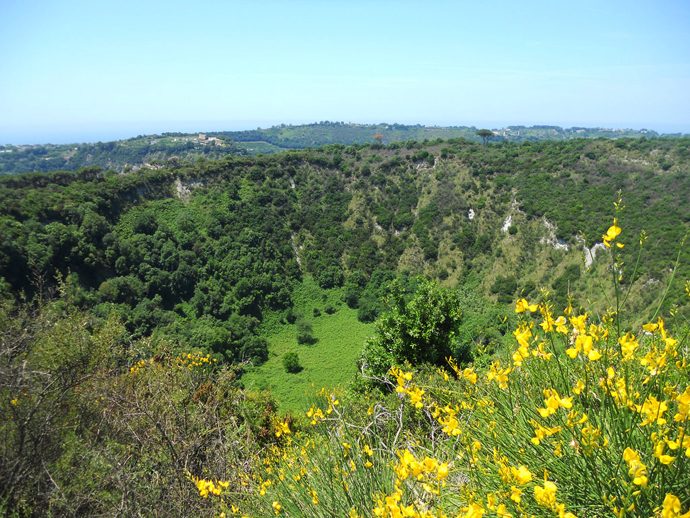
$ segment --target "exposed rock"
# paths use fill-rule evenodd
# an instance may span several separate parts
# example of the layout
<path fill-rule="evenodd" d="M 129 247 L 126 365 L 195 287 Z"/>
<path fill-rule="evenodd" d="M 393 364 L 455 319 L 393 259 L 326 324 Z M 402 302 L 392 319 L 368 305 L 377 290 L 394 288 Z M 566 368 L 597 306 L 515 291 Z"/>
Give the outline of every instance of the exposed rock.
<path fill-rule="evenodd" d="M 512 215 L 508 215 L 504 222 L 503 226 L 501 227 L 501 231 L 505 233 L 507 233 L 512 223 Z"/>
<path fill-rule="evenodd" d="M 177 195 L 183 203 L 189 203 L 191 198 L 191 194 L 194 189 L 198 187 L 203 186 L 203 182 L 196 180 L 191 181 L 183 184 L 178 177 L 175 181 L 175 186 Z"/>
<path fill-rule="evenodd" d="M 544 217 L 543 222 L 548 231 L 548 235 L 540 239 L 540 243 L 549 244 L 555 249 L 569 250 L 569 246 L 563 239 L 558 239 L 555 232 L 556 226 L 551 223 Z"/>

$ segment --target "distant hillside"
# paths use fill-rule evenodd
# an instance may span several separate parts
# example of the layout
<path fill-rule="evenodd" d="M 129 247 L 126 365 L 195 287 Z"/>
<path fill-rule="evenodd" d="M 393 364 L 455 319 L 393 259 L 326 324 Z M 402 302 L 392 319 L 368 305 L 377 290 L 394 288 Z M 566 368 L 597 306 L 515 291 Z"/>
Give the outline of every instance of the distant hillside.
<path fill-rule="evenodd" d="M 202 159 L 215 159 L 230 155 L 247 155 L 246 150 L 228 139 L 195 134 L 168 133 L 161 135 L 140 136 L 119 141 L 84 144 L 0 146 L 0 174 L 13 174 L 31 172 L 46 172 L 62 170 L 74 171 L 82 167 L 96 166 L 121 172 L 125 172 L 142 167 L 158 167 L 164 165 L 174 165 L 181 162 L 192 162 Z"/>
<path fill-rule="evenodd" d="M 477 136 L 478 127 L 454 126 L 449 127 L 393 124 L 362 124 L 325 121 L 306 125 L 281 125 L 270 128 L 245 131 L 212 133 L 214 135 L 223 136 L 238 142 L 257 142 L 262 141 L 281 148 L 290 148 L 297 149 L 335 143 L 347 145 L 379 141 L 385 144 L 393 142 L 415 140 L 420 142 L 463 137 L 472 141 L 480 142 L 481 138 Z M 555 140 L 566 140 L 578 138 L 638 138 L 642 136 L 655 137 L 659 136 L 655 131 L 646 130 L 587 128 L 574 128 L 564 129 L 557 126 L 512 126 L 493 130 L 492 141 L 506 140 L 512 142 Z"/>
<path fill-rule="evenodd" d="M 326 121 L 307 125 L 281 125 L 266 129 L 231 132 L 212 132 L 204 134 L 167 133 L 136 137 L 114 142 L 85 144 L 0 146 L 0 175 L 65 170 L 74 171 L 82 167 L 95 166 L 125 172 L 143 167 L 174 166 L 184 162 L 222 158 L 229 155 L 238 156 L 276 153 L 289 149 L 314 148 L 329 144 L 353 145 L 378 142 L 384 144 L 405 141 L 434 142 L 440 139 L 465 138 L 470 141 L 480 142 L 476 127 L 447 127 L 393 124 L 358 124 Z M 535 142 L 549 140 L 557 141 L 581 138 L 652 138 L 660 135 L 650 130 L 575 128 L 564 129 L 556 126 L 511 126 L 493 130 L 492 142 Z"/>

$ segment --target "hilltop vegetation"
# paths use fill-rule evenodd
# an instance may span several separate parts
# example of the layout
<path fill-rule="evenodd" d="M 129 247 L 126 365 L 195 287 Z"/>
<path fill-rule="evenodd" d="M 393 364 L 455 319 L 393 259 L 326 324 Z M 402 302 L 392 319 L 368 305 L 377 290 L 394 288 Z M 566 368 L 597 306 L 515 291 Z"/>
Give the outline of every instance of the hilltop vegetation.
<path fill-rule="evenodd" d="M 480 140 L 477 136 L 477 128 L 473 126 L 452 126 L 448 127 L 381 123 L 377 124 L 361 124 L 325 121 L 306 125 L 280 125 L 265 129 L 215 133 L 229 138 L 239 143 L 264 141 L 280 148 L 296 148 L 317 147 L 329 144 L 363 144 L 378 141 L 385 144 L 412 140 L 421 142 L 439 139 L 465 138 L 474 141 Z M 656 132 L 647 130 L 588 128 L 570 128 L 566 129 L 556 126 L 511 126 L 493 130 L 492 140 L 497 142 L 504 140 L 511 142 L 554 140 L 568 140 L 576 138 L 637 138 L 644 136 L 650 138 L 659 136 Z"/>
<path fill-rule="evenodd" d="M 290 149 L 299 149 L 334 144 L 388 143 L 412 140 L 429 141 L 462 137 L 472 141 L 479 141 L 476 127 L 446 127 L 393 124 L 357 124 L 326 121 L 307 125 L 282 125 L 264 129 L 240 131 L 212 132 L 205 134 L 166 133 L 132 138 L 114 142 L 85 144 L 0 146 L 0 175 L 41 171 L 76 170 L 82 167 L 97 166 L 122 172 L 143 167 L 177 166 L 181 163 L 220 158 L 229 155 L 251 155 L 275 153 Z M 554 140 L 568 140 L 576 138 L 620 138 L 659 137 L 656 132 L 648 130 L 585 128 L 564 129 L 556 126 L 511 126 L 495 130 L 490 140 L 516 142 Z"/>
<path fill-rule="evenodd" d="M 75 171 L 81 168 L 94 166 L 126 172 L 143 167 L 157 168 L 166 165 L 175 165 L 181 162 L 190 162 L 217 159 L 227 155 L 248 155 L 247 151 L 233 142 L 222 139 L 200 139 L 198 134 L 167 133 L 162 135 L 141 136 L 119 141 L 90 143 L 86 144 L 0 146 L 0 175 L 34 172 L 48 172 L 64 170 Z"/>

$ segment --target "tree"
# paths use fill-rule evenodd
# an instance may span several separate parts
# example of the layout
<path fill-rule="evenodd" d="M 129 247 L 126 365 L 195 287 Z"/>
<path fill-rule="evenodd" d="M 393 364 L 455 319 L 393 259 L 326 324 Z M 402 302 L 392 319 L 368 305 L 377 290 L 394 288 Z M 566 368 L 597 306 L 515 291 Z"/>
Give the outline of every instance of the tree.
<path fill-rule="evenodd" d="M 488 129 L 479 129 L 476 134 L 482 138 L 483 144 L 486 144 L 493 135 L 492 131 Z"/>
<path fill-rule="evenodd" d="M 295 352 L 287 352 L 283 355 L 282 362 L 286 372 L 291 373 L 296 373 L 302 370 L 299 360 L 299 355 Z"/>
<path fill-rule="evenodd" d="M 383 134 L 377 134 L 372 138 L 376 141 L 380 143 L 382 143 L 383 138 L 384 138 Z"/>
<path fill-rule="evenodd" d="M 314 344 L 317 340 L 313 337 L 312 332 L 313 331 L 311 323 L 307 320 L 303 318 L 299 318 L 296 323 L 297 331 L 297 342 L 300 344 Z"/>
<path fill-rule="evenodd" d="M 341 268 L 337 266 L 332 266 L 325 270 L 324 270 L 318 278 L 318 283 L 321 288 L 326 289 L 330 289 L 341 286 L 343 284 L 344 276 Z"/>
<path fill-rule="evenodd" d="M 376 321 L 377 335 L 366 342 L 361 362 L 372 375 L 380 377 L 385 375 L 392 365 L 399 365 L 406 362 L 416 365 L 427 363 L 435 365 L 445 365 L 447 357 L 453 356 L 454 338 L 462 318 L 457 291 L 441 287 L 434 282 L 419 277 L 417 290 L 408 301 L 405 297 L 405 293 L 397 280 L 390 285 L 390 295 L 383 300 L 388 310 Z"/>

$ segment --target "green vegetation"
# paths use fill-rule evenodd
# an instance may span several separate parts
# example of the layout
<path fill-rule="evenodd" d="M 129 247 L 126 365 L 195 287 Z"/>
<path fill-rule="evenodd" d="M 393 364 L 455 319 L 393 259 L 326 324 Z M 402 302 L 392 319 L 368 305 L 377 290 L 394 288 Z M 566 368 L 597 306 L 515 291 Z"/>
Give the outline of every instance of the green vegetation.
<path fill-rule="evenodd" d="M 688 326 L 677 329 L 680 340 L 673 338 L 662 319 L 644 326 L 645 337 L 632 335 L 623 306 L 616 306 L 600 319 L 568 309 L 557 317 L 547 298 L 539 304 L 518 303 L 519 322 L 512 347 L 494 358 L 488 368 L 460 367 L 450 362 L 451 371 L 431 371 L 423 366 L 391 369 L 388 394 L 364 397 L 348 393 L 321 393 L 306 414 L 311 430 L 276 422 L 276 435 L 290 434 L 288 440 L 257 461 L 244 506 L 235 499 L 236 510 L 252 509 L 256 515 L 323 516 L 445 517 L 518 516 L 644 516 L 681 517 L 690 514 L 690 490 L 686 482 L 690 465 L 690 441 L 685 431 L 690 415 L 690 386 L 688 382 Z M 222 497 L 217 500 L 218 510 L 231 509 Z M 624 294 L 619 284 L 613 286 L 621 301 Z M 391 396 L 397 393 L 405 395 L 404 403 Z"/>
<path fill-rule="evenodd" d="M 274 322 L 265 322 L 264 327 L 270 350 L 268 361 L 260 365 L 245 367 L 246 371 L 241 380 L 246 388 L 269 390 L 278 403 L 280 411 L 300 412 L 317 387 L 329 390 L 349 384 L 358 372 L 356 362 L 360 356 L 365 340 L 375 333 L 373 324 L 360 322 L 357 318 L 357 312 L 341 302 L 342 290 L 323 290 L 308 276 L 293 292 L 294 313 L 303 314 L 317 308 L 323 308 L 321 317 L 313 318 L 312 333 L 315 343 L 299 345 L 297 341 L 296 324 L 281 324 Z M 299 373 L 288 375 L 285 371 L 280 358 L 289 351 L 298 352 L 302 369 Z M 332 314 L 324 310 L 329 305 L 336 309 Z"/>
<path fill-rule="evenodd" d="M 390 287 L 391 294 L 383 300 L 388 309 L 377 322 L 377 335 L 366 343 L 362 360 L 364 371 L 367 375 L 379 378 L 385 376 L 392 366 L 408 363 L 416 365 L 427 363 L 433 365 L 445 365 L 448 358 L 455 357 L 465 362 L 471 359 L 468 351 L 458 351 L 454 339 L 462 318 L 460 299 L 456 292 L 440 287 L 434 283 L 420 278 L 415 292 L 407 301 L 402 288 L 396 280 Z"/>
<path fill-rule="evenodd" d="M 340 147 L 266 157 L 235 159 L 118 176 L 94 168 L 72 173 L 22 175 L 2 180 L 0 350 L 0 510 L 10 516 L 166 515 L 475 517 L 480 516 L 681 516 L 690 512 L 690 443 L 686 431 L 690 408 L 687 302 L 690 285 L 666 287 L 665 280 L 687 279 L 687 252 L 679 246 L 687 226 L 685 140 L 652 142 L 612 160 L 618 145 L 598 140 L 566 169 L 545 170 L 553 148 L 452 142 L 426 148 L 410 143 L 414 158 L 397 159 L 400 147 L 355 150 L 370 167 L 368 175 L 344 162 Z M 552 224 L 584 187 L 586 179 L 600 187 L 589 192 L 588 208 L 608 205 L 594 194 L 610 192 L 607 180 L 588 169 L 589 160 L 604 161 L 627 172 L 618 179 L 638 188 L 616 203 L 616 218 L 599 221 L 595 212 L 582 228 L 605 241 L 590 268 L 581 268 L 574 239 Z M 563 206 L 539 200 L 541 186 L 540 176 L 568 197 Z M 641 175 L 633 156 L 655 157 L 664 148 L 663 164 Z M 640 212 L 660 216 L 646 222 L 649 238 L 639 240 Z M 393 222 L 401 211 L 410 221 L 399 230 Z M 511 172 L 501 168 L 511 160 L 522 167 Z"/>
<path fill-rule="evenodd" d="M 14 174 L 41 171 L 46 172 L 68 170 L 73 171 L 83 167 L 97 166 L 122 172 L 127 172 L 143 167 L 157 168 L 162 167 L 174 167 L 186 163 L 220 158 L 227 155 L 246 155 L 261 152 L 272 152 L 276 149 L 271 146 L 261 148 L 254 153 L 250 153 L 246 148 L 222 137 L 207 138 L 201 139 L 198 134 L 165 133 L 161 135 L 140 136 L 119 141 L 84 144 L 0 146 L 0 174 Z"/>
<path fill-rule="evenodd" d="M 475 127 L 446 127 L 393 124 L 368 125 L 326 121 L 307 125 L 282 125 L 264 129 L 230 132 L 212 132 L 207 134 L 163 133 L 104 143 L 53 145 L 0 145 L 0 175 L 41 171 L 76 170 L 82 167 L 95 166 L 126 172 L 143 167 L 170 167 L 227 156 L 269 154 L 291 149 L 315 148 L 330 144 L 359 145 L 373 142 L 377 145 L 412 140 L 430 142 L 442 139 L 464 138 L 479 141 Z M 565 129 L 555 126 L 513 126 L 490 132 L 493 139 L 515 142 L 554 140 L 569 140 L 579 138 L 652 138 L 660 136 L 655 132 L 646 130 L 587 128 L 573 128 Z"/>
<path fill-rule="evenodd" d="M 288 352 L 283 355 L 282 359 L 283 367 L 287 373 L 294 373 L 299 372 L 302 368 L 299 361 L 299 355 L 295 352 Z"/>
<path fill-rule="evenodd" d="M 156 515 L 175 516 L 206 515 L 216 504 L 199 498 L 190 474 L 200 475 L 210 470 L 237 486 L 241 483 L 233 466 L 247 465 L 260 446 L 272 442 L 275 405 L 266 395 L 238 389 L 236 369 L 219 363 L 196 350 L 171 355 L 167 344 L 132 339 L 115 317 L 103 320 L 76 308 L 75 300 L 68 298 L 69 287 L 61 285 L 62 298 L 33 306 L 0 304 L 0 513 L 4 516 L 75 516 Z"/>
<path fill-rule="evenodd" d="M 690 221 L 689 138 L 586 139 L 519 143 L 454 139 L 430 142 L 392 141 L 377 127 L 384 143 L 337 144 L 270 155 L 226 156 L 219 160 L 176 161 L 123 174 L 93 166 L 72 171 L 36 172 L 0 177 L 0 413 L 0 510 L 17 516 L 127 514 L 179 516 L 231 512 L 233 504 L 260 514 L 293 513 L 370 516 L 375 507 L 404 503 L 409 512 L 469 513 L 474 504 L 520 515 L 508 492 L 520 488 L 530 515 L 557 515 L 560 508 L 579 516 L 620 513 L 622 497 L 643 515 L 652 515 L 670 492 L 686 511 L 690 498 L 678 481 L 688 477 L 676 413 L 685 413 L 688 299 L 681 282 L 690 278 L 690 252 L 683 245 Z M 328 478 L 288 490 L 265 467 L 294 469 L 282 463 L 304 447 Z M 421 476 L 432 492 L 403 476 L 413 463 L 429 461 Z M 665 402 L 666 423 L 645 419 L 653 399 Z M 555 393 L 578 413 L 570 419 L 561 403 L 544 417 Z M 640 475 L 643 464 L 648 487 L 625 478 L 633 466 Z M 630 407 L 611 392 L 623 378 Z M 541 482 L 544 468 L 559 491 L 552 500 L 552 486 Z M 626 492 L 613 475 L 642 493 Z M 615 199 L 618 208 L 613 226 L 609 213 Z M 515 427 L 521 440 L 506 436 Z M 314 402 L 306 421 L 301 412 Z"/>
<path fill-rule="evenodd" d="M 221 132 L 213 134 L 229 138 L 239 143 L 257 141 L 264 141 L 279 147 L 298 149 L 334 144 L 362 144 L 374 142 L 385 144 L 410 140 L 425 141 L 433 141 L 441 139 L 465 138 L 478 141 L 477 128 L 464 126 L 450 127 L 393 124 L 361 124 L 323 121 L 319 123 L 293 126 L 284 124 L 265 129 L 231 132 Z M 645 130 L 586 128 L 574 128 L 564 129 L 557 126 L 512 126 L 496 130 L 498 139 L 505 139 L 511 142 L 554 140 L 567 140 L 575 138 L 588 138 L 655 137 L 659 136 L 656 132 Z M 494 136 L 492 131 L 490 137 Z"/>
<path fill-rule="evenodd" d="M 413 142 L 326 147 L 259 157 L 234 157 L 119 175 L 93 167 L 73 172 L 34 173 L 4 177 L 0 181 L 0 274 L 5 295 L 52 290 L 57 272 L 70 279 L 79 304 L 104 318 L 115 312 L 134 336 L 165 335 L 176 344 L 189 344 L 232 362 L 267 359 L 268 348 L 260 327 L 266 316 L 294 309 L 293 290 L 310 274 L 324 290 L 343 289 L 341 301 L 356 310 L 362 322 L 373 322 L 382 312 L 381 302 L 394 278 L 408 284 L 419 274 L 451 286 L 463 286 L 471 280 L 482 295 L 506 304 L 527 287 L 555 290 L 561 304 L 568 293 L 581 299 L 587 286 L 599 282 L 581 266 L 582 232 L 591 250 L 606 230 L 600 221 L 618 190 L 624 191 L 627 208 L 619 223 L 637 235 L 643 230 L 654 236 L 633 279 L 631 259 L 623 270 L 624 284 L 641 278 L 645 283 L 630 294 L 643 319 L 653 308 L 689 223 L 688 138 L 640 140 L 584 140 L 516 144 L 504 142 L 480 146 L 463 138 L 430 145 Z M 298 333 L 306 344 L 315 337 L 308 331 L 318 318 L 310 306 L 301 311 Z M 686 315 L 682 290 L 674 286 L 665 302 L 667 309 L 676 303 Z M 688 276 L 688 249 L 682 249 L 679 276 Z M 337 307 L 318 307 L 322 315 Z M 606 308 L 601 296 L 592 302 Z"/>

